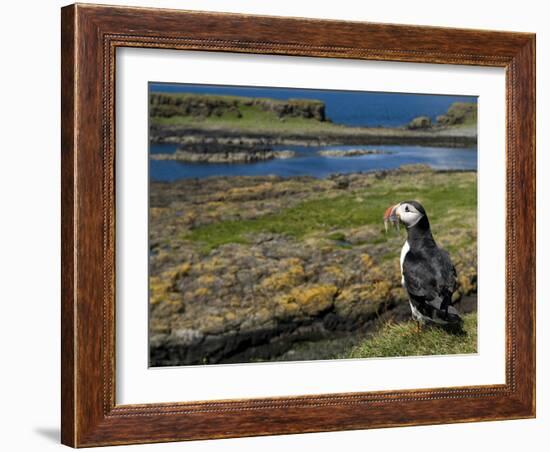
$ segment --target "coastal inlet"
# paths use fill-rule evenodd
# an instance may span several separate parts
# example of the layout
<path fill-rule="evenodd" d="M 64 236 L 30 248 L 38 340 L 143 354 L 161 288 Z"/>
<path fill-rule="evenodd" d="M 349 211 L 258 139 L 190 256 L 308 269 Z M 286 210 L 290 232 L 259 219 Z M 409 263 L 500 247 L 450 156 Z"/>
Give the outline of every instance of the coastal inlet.
<path fill-rule="evenodd" d="M 477 124 L 475 103 L 435 99 L 427 117 L 420 107 L 400 125 L 376 127 L 338 122 L 330 112 L 338 110 L 328 95 L 312 90 L 306 94 L 326 98 L 293 100 L 177 91 L 158 92 L 150 93 L 149 288 L 149 361 L 151 366 L 349 358 L 429 354 L 474 353 L 477 346 Z M 399 254 L 405 236 L 396 232 L 385 234 L 381 218 L 387 206 L 404 199 L 416 199 L 429 209 L 432 228 L 438 244 L 448 250 L 458 271 L 458 287 L 452 298 L 466 318 L 464 335 L 450 336 L 434 328 L 418 333 L 411 326 L 408 301 L 401 285 Z M 190 91 L 188 84 L 177 88 Z"/>

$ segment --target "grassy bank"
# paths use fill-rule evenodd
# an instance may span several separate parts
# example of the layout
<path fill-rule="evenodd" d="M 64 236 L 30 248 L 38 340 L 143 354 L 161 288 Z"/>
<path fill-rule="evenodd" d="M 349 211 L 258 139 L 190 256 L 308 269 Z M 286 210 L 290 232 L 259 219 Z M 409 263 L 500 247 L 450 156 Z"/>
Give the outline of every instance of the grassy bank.
<path fill-rule="evenodd" d="M 325 106 L 321 101 L 292 99 L 285 101 L 274 99 L 233 96 L 186 94 L 150 94 L 150 104 L 151 124 L 165 126 L 179 126 L 189 128 L 239 130 L 245 132 L 288 132 L 301 131 L 305 132 L 324 131 L 345 131 L 346 127 L 336 125 L 325 119 Z"/>
<path fill-rule="evenodd" d="M 469 109 L 473 104 L 454 103 L 446 114 L 440 116 L 441 122 L 427 129 L 408 130 L 405 126 L 401 127 L 350 127 L 332 122 L 325 115 L 325 106 L 322 101 L 291 99 L 287 101 L 247 97 L 191 94 L 171 94 L 151 93 L 150 98 L 150 121 L 152 136 L 173 137 L 184 131 L 200 132 L 202 134 L 236 134 L 242 137 L 248 136 L 283 137 L 298 137 L 340 141 L 378 139 L 385 141 L 399 138 L 405 140 L 421 140 L 439 142 L 446 136 L 449 146 L 455 141 L 470 145 L 475 144 L 476 133 L 475 128 L 477 117 Z"/>
<path fill-rule="evenodd" d="M 371 337 L 354 347 L 350 353 L 343 356 L 345 358 L 362 358 L 433 355 L 477 353 L 477 313 L 471 313 L 464 316 L 464 334 L 452 334 L 440 328 L 434 327 L 423 327 L 419 332 L 415 321 L 396 323 L 387 323 Z"/>
<path fill-rule="evenodd" d="M 267 233 L 283 234 L 300 240 L 308 235 L 318 233 L 333 232 L 338 229 L 355 227 L 363 225 L 377 225 L 381 227 L 381 215 L 387 207 L 399 201 L 415 198 L 429 208 L 429 216 L 437 231 L 452 223 L 455 228 L 459 227 L 460 218 L 475 216 L 477 184 L 473 173 L 437 174 L 433 173 L 431 180 L 425 178 L 417 179 L 412 175 L 403 175 L 398 185 L 394 178 L 380 180 L 368 188 L 350 193 L 340 194 L 336 191 L 315 199 L 309 199 L 277 212 L 251 219 L 221 221 L 197 227 L 185 235 L 186 239 L 200 243 L 206 251 L 228 243 L 246 243 L 254 234 Z M 345 233 L 339 233 L 340 240 L 345 240 Z M 379 240 L 386 239 L 382 235 Z"/>
<path fill-rule="evenodd" d="M 218 116 L 205 117 L 189 116 L 173 116 L 167 117 L 157 116 L 151 117 L 151 124 L 162 126 L 179 126 L 183 128 L 196 129 L 207 131 L 212 130 L 237 130 L 243 133 L 279 133 L 284 135 L 294 133 L 312 133 L 316 132 L 329 133 L 340 133 L 353 132 L 352 128 L 325 121 L 321 121 L 300 117 L 279 118 L 275 113 L 259 109 L 254 106 L 243 106 L 240 110 L 242 116 L 238 117 L 228 112 L 223 113 Z"/>

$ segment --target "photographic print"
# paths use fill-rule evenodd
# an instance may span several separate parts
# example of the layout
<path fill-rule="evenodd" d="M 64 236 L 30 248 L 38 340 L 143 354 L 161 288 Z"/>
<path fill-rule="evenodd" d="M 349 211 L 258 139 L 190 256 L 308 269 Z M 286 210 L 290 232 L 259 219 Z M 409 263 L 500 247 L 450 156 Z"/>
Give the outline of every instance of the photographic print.
<path fill-rule="evenodd" d="M 477 98 L 470 96 L 162 83 L 149 82 L 149 366 L 170 366 L 464 354 L 477 353 Z"/>

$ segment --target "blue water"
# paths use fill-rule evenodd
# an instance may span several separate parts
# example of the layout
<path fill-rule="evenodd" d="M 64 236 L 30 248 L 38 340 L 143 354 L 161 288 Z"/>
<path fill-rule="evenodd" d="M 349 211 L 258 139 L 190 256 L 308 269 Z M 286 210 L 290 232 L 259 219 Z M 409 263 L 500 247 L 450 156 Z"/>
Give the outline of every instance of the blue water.
<path fill-rule="evenodd" d="M 150 179 L 156 181 L 172 181 L 191 178 L 203 178 L 211 176 L 240 176 L 277 175 L 283 177 L 287 177 L 308 175 L 319 178 L 324 178 L 334 173 L 368 172 L 386 169 L 394 169 L 405 164 L 425 164 L 435 169 L 446 169 L 477 170 L 477 148 L 454 148 L 411 146 L 309 146 L 285 146 L 279 148 L 297 151 L 297 157 L 289 159 L 277 159 L 261 162 L 242 164 L 198 164 L 164 160 L 150 160 Z M 359 149 L 358 148 L 375 149 L 393 152 L 389 154 L 384 154 L 337 158 L 320 156 L 316 151 L 324 149 Z M 173 144 L 155 144 L 150 146 L 150 153 L 174 153 L 178 145 Z"/>
<path fill-rule="evenodd" d="M 335 90 L 300 89 L 290 88 L 271 88 L 184 84 L 150 83 L 148 88 L 152 92 L 212 94 L 272 98 L 286 100 L 291 98 L 314 99 L 325 102 L 327 115 L 333 122 L 353 126 L 400 126 L 421 115 L 430 116 L 434 121 L 437 116 L 445 113 L 453 102 L 477 102 L 477 97 L 468 96 L 390 93 Z"/>

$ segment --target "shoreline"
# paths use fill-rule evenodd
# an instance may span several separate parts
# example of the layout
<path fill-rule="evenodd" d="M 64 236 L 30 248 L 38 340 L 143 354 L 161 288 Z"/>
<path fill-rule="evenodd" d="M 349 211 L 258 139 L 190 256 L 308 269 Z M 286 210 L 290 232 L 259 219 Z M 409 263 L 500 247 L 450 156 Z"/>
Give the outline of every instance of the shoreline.
<path fill-rule="evenodd" d="M 211 152 L 206 149 L 192 151 L 178 148 L 174 153 L 162 153 L 150 154 L 150 160 L 171 161 L 176 161 L 188 163 L 206 163 L 223 164 L 246 163 L 254 163 L 267 161 L 275 159 L 290 159 L 297 156 L 296 151 L 290 150 L 254 149 L 255 150 L 245 149 L 222 152 Z M 388 155 L 393 153 L 389 151 L 383 151 L 375 149 L 352 149 L 346 150 L 334 149 L 318 150 L 317 155 L 330 158 L 350 158 L 371 155 Z"/>
<path fill-rule="evenodd" d="M 342 127 L 342 130 L 313 131 L 303 130 L 259 130 L 255 131 L 213 127 L 195 127 L 151 124 L 149 131 L 149 139 L 151 143 L 175 143 L 180 144 L 197 143 L 208 140 L 222 144 L 226 143 L 239 142 L 254 146 L 258 145 L 267 146 L 295 145 L 312 146 L 345 145 L 422 145 L 438 147 L 473 147 L 477 145 L 477 129 L 473 127 L 440 127 L 427 130 L 413 130 L 402 128 L 379 127 L 371 128 L 362 128 Z"/>

